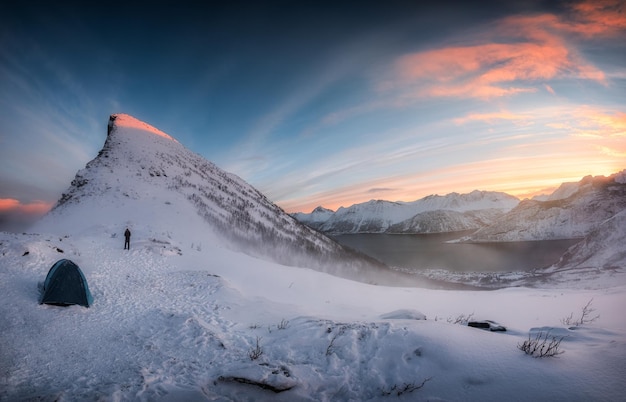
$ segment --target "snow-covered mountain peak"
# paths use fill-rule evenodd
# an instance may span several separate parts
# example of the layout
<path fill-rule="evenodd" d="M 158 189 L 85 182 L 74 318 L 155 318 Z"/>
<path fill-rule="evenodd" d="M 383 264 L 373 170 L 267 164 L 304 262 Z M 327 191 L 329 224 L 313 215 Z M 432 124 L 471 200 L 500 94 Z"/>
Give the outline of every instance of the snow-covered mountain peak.
<path fill-rule="evenodd" d="M 616 183 L 622 184 L 626 184 L 626 169 L 620 172 L 616 173 L 614 179 Z"/>
<path fill-rule="evenodd" d="M 70 186 L 52 210 L 32 229 L 46 233 L 61 233 L 77 236 L 99 234 L 111 237 L 121 235 L 128 226 L 133 233 L 133 239 L 154 243 L 174 251 L 206 244 L 234 249 L 258 257 L 286 264 L 311 268 L 353 278 L 359 272 L 383 269 L 383 265 L 366 257 L 347 250 L 332 240 L 301 224 L 270 201 L 256 189 L 237 176 L 226 172 L 197 154 L 187 149 L 171 136 L 131 116 L 118 114 L 110 117 L 105 144 L 96 157 L 77 173 Z"/>
<path fill-rule="evenodd" d="M 57 229 L 61 225 L 69 234 L 84 230 L 89 225 L 106 225 L 111 216 L 107 212 L 110 207 L 117 211 L 112 216 L 128 216 L 128 222 L 132 222 L 131 213 L 141 220 L 145 217 L 148 221 L 157 222 L 146 216 L 150 210 L 159 215 L 167 215 L 162 206 L 168 201 L 171 206 L 173 193 L 168 190 L 177 176 L 185 174 L 184 161 L 193 163 L 202 158 L 186 149 L 171 136 L 154 127 L 131 116 L 123 114 L 110 115 L 108 124 L 107 135 L 104 145 L 96 157 L 77 173 L 70 186 L 52 210 L 38 226 L 42 227 L 48 222 Z M 99 211 L 88 218 L 75 223 L 72 219 L 59 219 L 54 217 L 62 215 L 74 215 L 79 209 L 84 209 L 85 213 Z"/>
<path fill-rule="evenodd" d="M 331 210 L 318 205 L 311 213 L 307 213 L 297 212 L 292 214 L 293 217 L 300 222 L 310 227 L 315 229 L 318 225 L 328 220 L 335 212 Z"/>
<path fill-rule="evenodd" d="M 311 212 L 314 213 L 333 213 L 334 211 L 330 209 L 322 207 L 323 206 L 318 206 Z"/>
<path fill-rule="evenodd" d="M 493 208 L 510 210 L 519 203 L 519 199 L 506 193 L 489 191 L 473 190 L 472 192 L 465 194 L 454 192 L 442 196 L 436 194 L 425 197 L 412 203 L 413 204 L 420 207 L 421 212 L 436 210 L 453 210 L 459 212 L 463 212 L 472 210 L 487 209 Z"/>

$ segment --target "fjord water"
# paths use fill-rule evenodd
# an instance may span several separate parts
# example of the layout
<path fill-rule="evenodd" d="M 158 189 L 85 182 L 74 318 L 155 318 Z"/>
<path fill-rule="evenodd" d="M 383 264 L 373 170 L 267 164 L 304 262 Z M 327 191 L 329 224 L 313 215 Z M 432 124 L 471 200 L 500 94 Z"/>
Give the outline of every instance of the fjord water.
<path fill-rule="evenodd" d="M 332 237 L 340 243 L 369 255 L 393 267 L 401 268 L 406 271 L 417 272 L 429 269 L 441 269 L 453 272 L 521 272 L 545 267 L 555 263 L 568 248 L 580 240 L 577 239 L 481 243 L 471 243 L 449 242 L 471 233 L 471 231 L 439 234 L 404 234 L 400 235 L 380 234 L 358 234 L 336 235 Z"/>

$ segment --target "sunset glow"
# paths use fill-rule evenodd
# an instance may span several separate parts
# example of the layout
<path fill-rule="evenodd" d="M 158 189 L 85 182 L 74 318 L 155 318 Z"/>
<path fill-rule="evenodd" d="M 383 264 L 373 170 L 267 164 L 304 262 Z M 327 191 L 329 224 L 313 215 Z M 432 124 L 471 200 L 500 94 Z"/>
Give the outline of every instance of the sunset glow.
<path fill-rule="evenodd" d="M 115 124 L 120 127 L 129 128 L 151 133 L 173 141 L 177 141 L 174 138 L 160 130 L 146 123 L 126 114 L 115 114 Z"/>
<path fill-rule="evenodd" d="M 45 214 L 52 208 L 53 204 L 48 202 L 40 201 L 35 201 L 23 203 L 16 199 L 7 198 L 3 199 L 0 198 L 0 230 L 11 231 L 19 230 L 19 228 L 25 228 Z"/>
<path fill-rule="evenodd" d="M 0 199 L 0 213 L 5 213 L 13 211 L 16 211 L 27 214 L 42 215 L 49 211 L 52 207 L 52 204 L 46 202 L 40 201 L 35 201 L 27 204 L 23 204 L 19 201 L 15 199 Z"/>
<path fill-rule="evenodd" d="M 15 211 L 43 199 L 39 212 L 54 204 L 79 170 L 100 151 L 105 138 L 108 115 L 118 113 L 118 125 L 148 131 L 181 144 L 253 185 L 288 212 L 309 212 L 318 205 L 333 209 L 375 199 L 410 202 L 428 195 L 479 190 L 503 191 L 522 198 L 552 191 L 563 182 L 577 181 L 588 175 L 608 175 L 626 169 L 626 3 L 622 0 L 555 2 L 445 2 L 432 5 L 410 2 L 345 4 L 251 3 L 243 7 L 211 3 L 183 9 L 160 3 L 148 10 L 130 3 L 123 11 L 102 5 L 38 9 L 13 3 L 0 17 L 3 41 L 0 45 L 0 186 L 3 211 Z"/>

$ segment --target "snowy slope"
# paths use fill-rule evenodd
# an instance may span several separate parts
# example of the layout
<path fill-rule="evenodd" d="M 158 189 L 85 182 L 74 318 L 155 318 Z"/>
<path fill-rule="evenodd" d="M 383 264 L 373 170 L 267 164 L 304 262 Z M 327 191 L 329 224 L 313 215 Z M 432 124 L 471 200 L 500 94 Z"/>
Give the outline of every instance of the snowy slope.
<path fill-rule="evenodd" d="M 0 342 L 0 400 L 74 401 L 79 400 L 127 401 L 332 401 L 445 400 L 621 400 L 625 394 L 626 322 L 622 307 L 626 301 L 626 286 L 598 290 L 538 289 L 513 288 L 494 291 L 450 291 L 374 286 L 342 279 L 316 271 L 282 266 L 209 244 L 199 250 L 188 246 L 179 253 L 166 253 L 149 241 L 135 242 L 129 252 L 121 249 L 119 240 L 93 227 L 78 236 L 0 234 Z M 82 267 L 95 300 L 92 308 L 37 305 L 38 285 L 57 258 L 69 258 Z M 559 358 L 536 359 L 521 352 L 516 346 L 542 331 L 564 337 Z M 569 329 L 559 321 L 591 300 L 601 318 L 594 323 Z M 471 314 L 477 319 L 492 319 L 507 327 L 507 333 L 494 333 L 453 323 L 461 316 Z"/>
<path fill-rule="evenodd" d="M 626 185 L 621 178 L 625 174 L 621 172 L 608 177 L 600 176 L 595 177 L 587 176 L 577 183 L 576 191 L 572 191 L 572 186 L 568 185 L 555 191 L 556 195 L 547 201 L 529 200 L 522 201 L 519 205 L 487 227 L 480 229 L 470 236 L 470 241 L 508 241 L 574 238 L 583 238 L 606 220 L 626 209 Z M 560 198 L 570 193 L 568 197 Z"/>
<path fill-rule="evenodd" d="M 32 229 L 38 232 L 56 231 L 66 234 L 77 235 L 96 228 L 111 237 L 122 233 L 127 226 L 133 233 L 133 239 L 148 240 L 174 251 L 191 246 L 202 247 L 208 243 L 215 243 L 284 264 L 309 267 L 338 275 L 369 280 L 369 275 L 385 269 L 382 264 L 343 248 L 335 242 L 298 222 L 237 176 L 228 173 L 186 148 L 169 135 L 131 116 L 121 114 L 110 117 L 106 142 L 97 157 L 78 173 L 69 188 L 55 207 Z M 79 223 L 69 217 L 81 216 Z"/>
<path fill-rule="evenodd" d="M 626 209 L 601 224 L 580 242 L 569 249 L 555 266 L 558 268 L 568 268 L 591 267 L 603 270 L 615 270 L 626 266 Z"/>
<path fill-rule="evenodd" d="M 432 195 L 413 202 L 394 202 L 379 200 L 372 200 L 368 202 L 340 208 L 334 213 L 320 213 L 314 211 L 310 214 L 293 214 L 300 221 L 320 231 L 337 234 L 342 233 L 431 233 L 437 231 L 443 232 L 470 229 L 476 229 L 492 222 L 494 218 L 508 211 L 518 204 L 519 200 L 509 195 L 497 192 L 474 191 L 467 194 L 451 193 L 444 196 Z M 425 213 L 439 211 L 433 214 Z"/>
<path fill-rule="evenodd" d="M 541 201 L 552 201 L 567 198 L 571 196 L 579 190 L 579 182 L 566 182 L 568 183 L 563 183 L 555 190 L 551 194 L 547 194 L 536 196 L 531 199 Z"/>
<path fill-rule="evenodd" d="M 371 233 L 382 232 L 393 223 L 396 223 L 408 218 L 414 214 L 411 208 L 405 204 L 380 200 L 372 200 L 365 203 L 356 204 L 346 208 L 341 207 L 325 222 L 320 227 L 320 231 L 331 233 Z"/>
<path fill-rule="evenodd" d="M 432 195 L 408 204 L 418 208 L 419 212 L 438 210 L 451 210 L 461 212 L 488 209 L 498 209 L 509 210 L 517 205 L 520 201 L 516 197 L 500 192 L 474 190 L 466 194 L 461 194 L 454 192 L 443 196 L 437 195 Z"/>
<path fill-rule="evenodd" d="M 410 219 L 392 225 L 387 228 L 386 233 L 438 233 L 453 232 L 477 229 L 488 225 L 494 221 L 504 213 L 501 209 L 483 209 L 479 210 L 461 212 L 446 210 L 436 210 L 419 213 Z"/>

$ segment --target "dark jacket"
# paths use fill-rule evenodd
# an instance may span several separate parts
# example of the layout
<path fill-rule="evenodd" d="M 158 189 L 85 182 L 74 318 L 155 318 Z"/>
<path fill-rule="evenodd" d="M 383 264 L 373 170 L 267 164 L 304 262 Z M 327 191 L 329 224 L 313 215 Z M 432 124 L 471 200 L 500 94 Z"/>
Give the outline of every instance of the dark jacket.
<path fill-rule="evenodd" d="M 131 233 L 128 228 L 125 232 L 124 235 L 127 240 L 130 238 L 131 234 Z"/>

